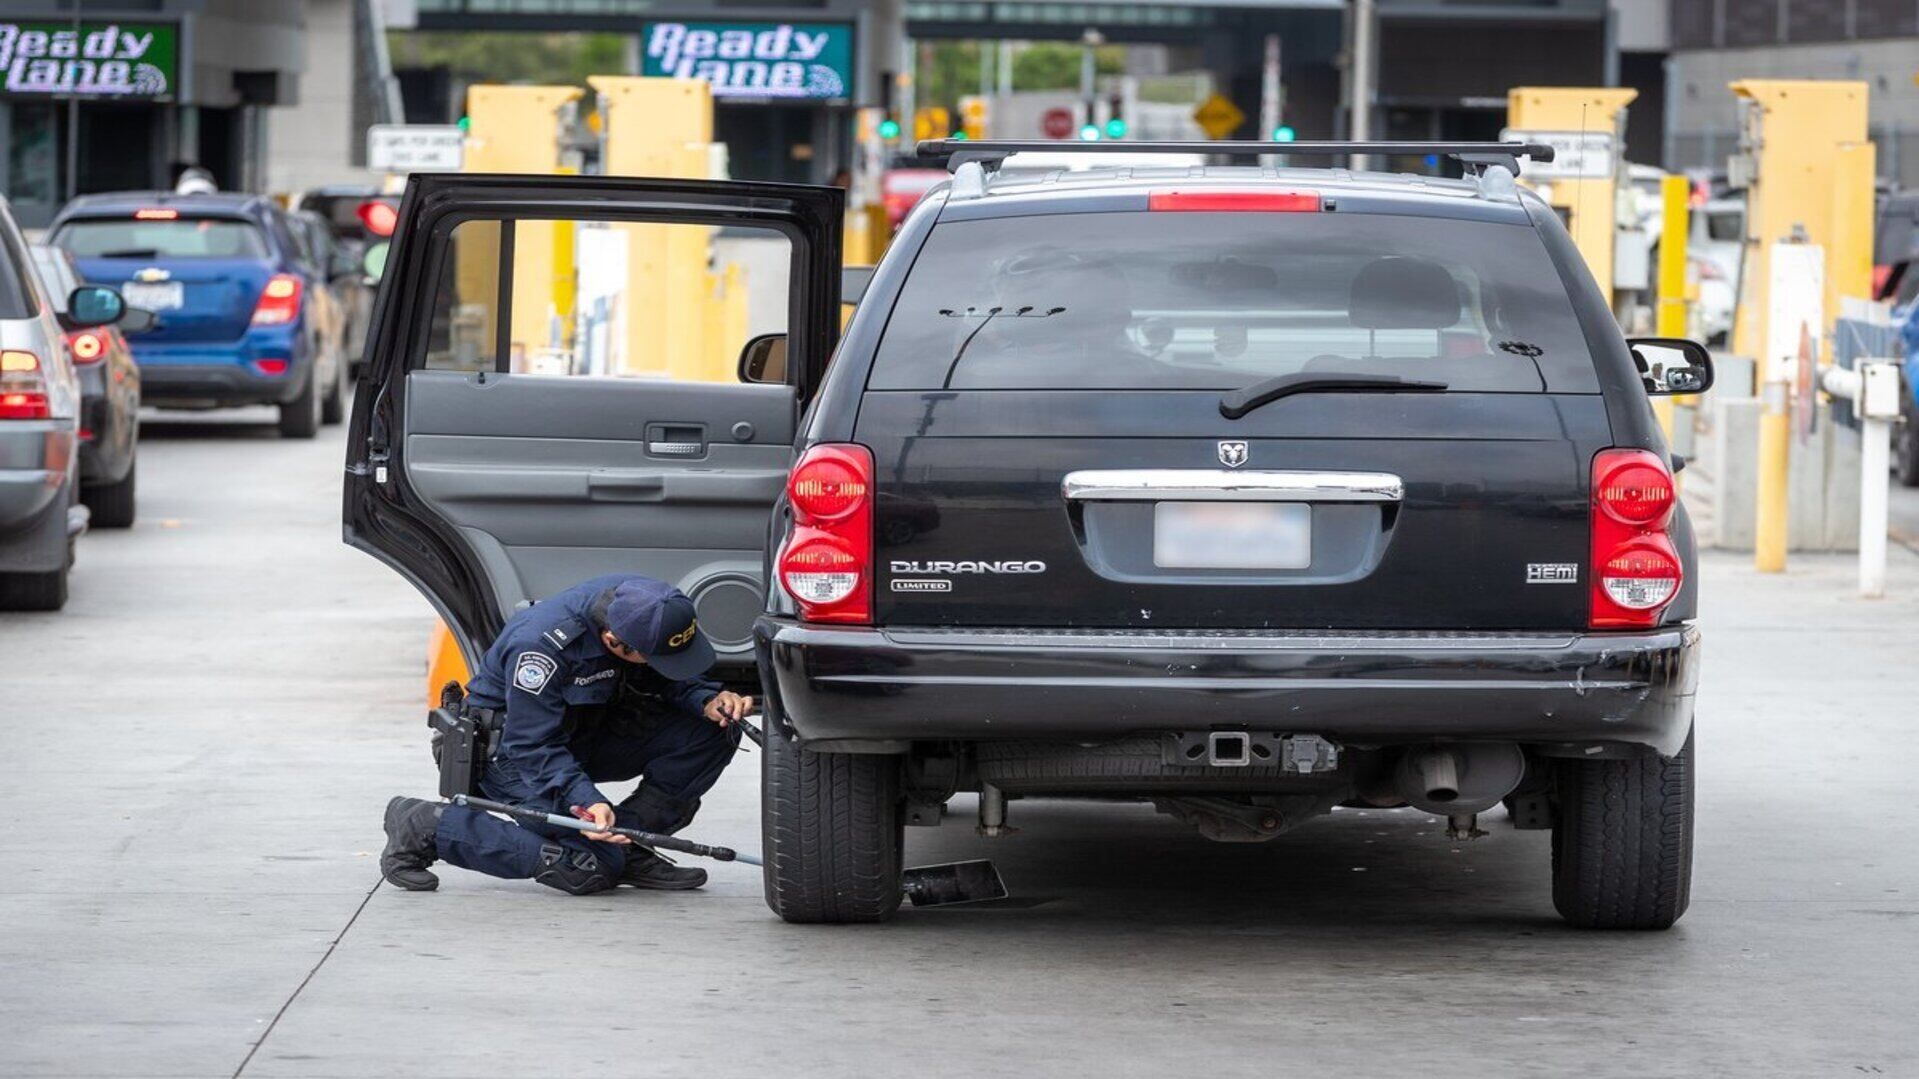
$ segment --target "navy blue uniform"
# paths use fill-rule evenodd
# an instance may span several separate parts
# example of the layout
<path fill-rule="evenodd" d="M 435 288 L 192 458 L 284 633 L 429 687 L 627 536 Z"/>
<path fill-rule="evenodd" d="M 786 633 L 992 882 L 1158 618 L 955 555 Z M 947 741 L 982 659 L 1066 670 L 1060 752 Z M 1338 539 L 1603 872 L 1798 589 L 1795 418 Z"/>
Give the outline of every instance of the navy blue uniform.
<path fill-rule="evenodd" d="M 505 712 L 497 748 L 479 783 L 482 796 L 560 814 L 609 800 L 596 785 L 643 777 L 638 790 L 614 807 L 619 826 L 670 834 L 686 825 L 735 752 L 740 732 L 706 721 L 701 711 L 722 687 L 704 678 L 670 681 L 650 667 L 627 663 L 605 650 L 592 611 L 596 600 L 632 575 L 608 575 L 583 582 L 513 615 L 467 684 L 468 706 Z M 438 856 L 452 864 L 501 877 L 538 880 L 572 892 L 600 891 L 620 875 L 627 847 L 589 841 L 568 830 L 510 823 L 465 807 L 446 807 L 437 830 Z"/>

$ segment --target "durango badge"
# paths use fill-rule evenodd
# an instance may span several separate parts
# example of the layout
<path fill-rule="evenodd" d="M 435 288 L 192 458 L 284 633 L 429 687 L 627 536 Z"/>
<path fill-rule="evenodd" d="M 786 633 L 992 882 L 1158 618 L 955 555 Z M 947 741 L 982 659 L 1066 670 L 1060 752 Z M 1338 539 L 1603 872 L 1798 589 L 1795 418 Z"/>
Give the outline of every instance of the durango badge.
<path fill-rule="evenodd" d="M 1244 441 L 1219 441 L 1217 448 L 1218 460 L 1229 468 L 1238 468 L 1247 462 L 1249 455 L 1248 443 Z"/>

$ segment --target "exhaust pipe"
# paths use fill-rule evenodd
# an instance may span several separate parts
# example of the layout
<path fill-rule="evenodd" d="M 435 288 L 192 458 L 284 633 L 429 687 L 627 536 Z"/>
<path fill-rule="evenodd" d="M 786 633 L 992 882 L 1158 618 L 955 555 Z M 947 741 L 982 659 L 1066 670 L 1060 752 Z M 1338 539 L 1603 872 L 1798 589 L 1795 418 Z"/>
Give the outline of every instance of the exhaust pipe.
<path fill-rule="evenodd" d="M 1449 751 L 1438 748 L 1420 752 L 1414 759 L 1414 767 L 1424 799 L 1437 804 L 1451 804 L 1457 801 L 1459 796 L 1459 769 L 1455 756 Z"/>
<path fill-rule="evenodd" d="M 1430 813 L 1446 817 L 1467 816 L 1488 810 L 1516 788 L 1525 774 L 1525 755 L 1514 743 L 1460 743 L 1409 748 L 1402 756 L 1394 774 L 1396 789 L 1406 803 Z"/>

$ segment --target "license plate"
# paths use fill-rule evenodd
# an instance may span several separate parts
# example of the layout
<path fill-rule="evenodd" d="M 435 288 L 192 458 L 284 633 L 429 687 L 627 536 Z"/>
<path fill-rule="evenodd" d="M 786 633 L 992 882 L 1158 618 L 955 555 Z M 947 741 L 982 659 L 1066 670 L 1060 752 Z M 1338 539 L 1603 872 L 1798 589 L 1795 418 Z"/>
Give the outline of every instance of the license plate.
<path fill-rule="evenodd" d="M 1311 509 L 1303 503 L 1161 502 L 1156 504 L 1154 519 L 1154 565 L 1163 568 L 1202 569 L 1304 569 L 1311 565 Z"/>
<path fill-rule="evenodd" d="M 152 311 L 173 310 L 182 307 L 184 302 L 184 291 L 182 282 L 143 283 L 139 282 L 130 282 L 122 286 L 121 293 L 128 306 Z"/>

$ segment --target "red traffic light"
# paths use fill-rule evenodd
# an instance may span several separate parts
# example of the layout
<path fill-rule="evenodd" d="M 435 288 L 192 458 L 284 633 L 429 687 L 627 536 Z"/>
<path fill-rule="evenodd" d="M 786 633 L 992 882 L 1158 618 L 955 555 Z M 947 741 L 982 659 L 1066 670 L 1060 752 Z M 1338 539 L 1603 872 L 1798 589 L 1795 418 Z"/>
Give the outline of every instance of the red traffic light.
<path fill-rule="evenodd" d="M 374 199 L 362 203 L 356 210 L 357 215 L 369 233 L 382 238 L 391 237 L 397 225 L 397 208 L 386 200 Z"/>

